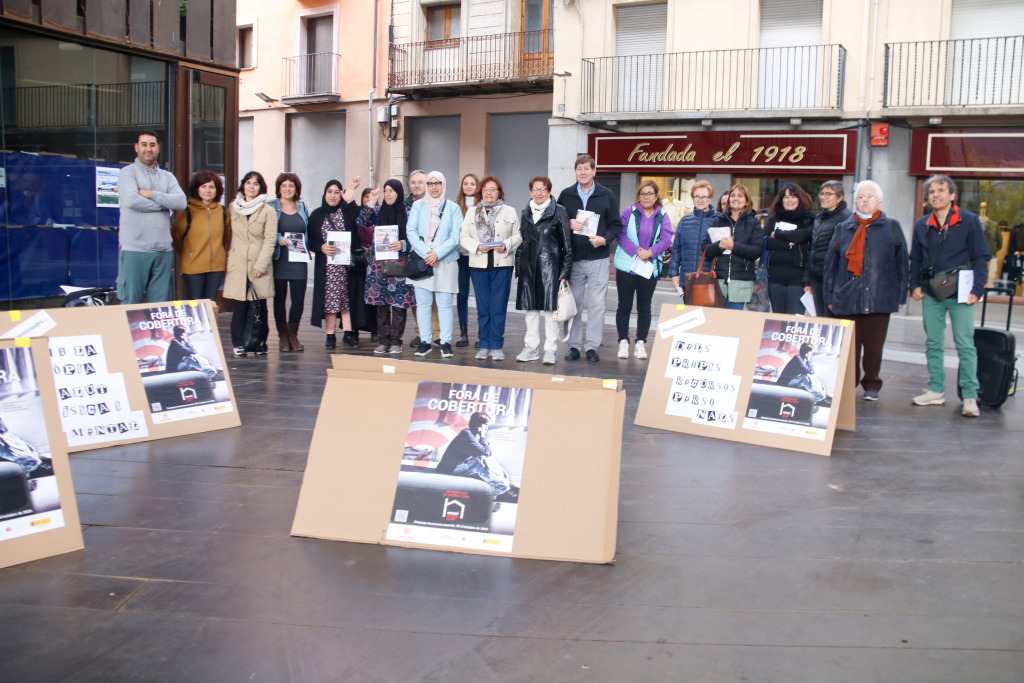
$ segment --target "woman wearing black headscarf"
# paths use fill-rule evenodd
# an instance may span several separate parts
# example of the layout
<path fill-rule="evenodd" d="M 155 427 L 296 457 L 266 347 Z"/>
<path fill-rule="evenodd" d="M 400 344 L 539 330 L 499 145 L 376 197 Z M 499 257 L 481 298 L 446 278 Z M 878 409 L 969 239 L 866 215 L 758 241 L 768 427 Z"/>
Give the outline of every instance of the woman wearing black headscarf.
<path fill-rule="evenodd" d="M 351 196 L 356 188 L 351 181 L 347 194 L 338 180 L 329 180 L 325 187 L 321 206 L 310 214 L 308 237 L 310 251 L 314 254 L 314 284 L 311 317 L 311 325 L 318 327 L 324 321 L 327 334 L 325 345 L 327 349 L 335 349 L 337 323 L 340 315 L 342 323 L 344 345 L 349 348 L 358 346 L 352 331 L 353 327 L 350 294 L 353 266 L 328 264 L 328 257 L 336 253 L 339 248 L 328 242 L 328 232 L 346 232 L 351 234 L 350 265 L 361 244 L 356 228 L 359 206 L 346 198 L 345 194 Z"/>
<path fill-rule="evenodd" d="M 408 309 L 415 305 L 415 295 L 412 287 L 408 286 L 404 277 L 389 277 L 384 274 L 381 260 L 377 260 L 375 240 L 370 239 L 369 244 L 373 246 L 367 256 L 365 303 L 376 308 L 378 345 L 373 352 L 377 354 L 400 354 L 402 350 L 402 340 L 405 330 Z M 362 209 L 358 219 L 359 230 L 365 235 L 371 235 L 376 226 L 398 225 L 398 237 L 387 245 L 391 252 L 407 252 L 409 248 L 406 235 L 408 207 L 404 204 L 404 188 L 400 181 L 392 179 L 385 182 L 383 190 L 379 191 L 375 189 L 371 192 L 371 205 Z M 378 194 L 382 194 L 383 200 L 380 206 L 374 206 Z"/>

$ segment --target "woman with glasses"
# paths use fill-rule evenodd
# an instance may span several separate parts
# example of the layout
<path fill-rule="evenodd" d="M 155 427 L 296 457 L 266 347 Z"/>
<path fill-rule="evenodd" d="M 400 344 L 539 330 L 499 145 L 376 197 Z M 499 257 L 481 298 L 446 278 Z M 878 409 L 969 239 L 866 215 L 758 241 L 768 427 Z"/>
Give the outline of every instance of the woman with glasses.
<path fill-rule="evenodd" d="M 823 277 L 825 258 L 831 241 L 837 227 L 850 217 L 851 213 L 845 201 L 844 189 L 841 182 L 832 180 L 823 183 L 819 195 L 819 200 L 822 210 L 815 216 L 810 249 L 806 267 L 804 273 L 804 292 L 811 291 L 814 300 L 815 316 L 824 317 L 831 315 L 824 304 L 823 293 Z"/>
<path fill-rule="evenodd" d="M 504 204 L 504 193 L 500 181 L 490 174 L 481 181 L 481 201 L 465 216 L 461 231 L 461 245 L 468 252 L 471 278 L 477 305 L 480 348 L 475 357 L 484 361 L 489 356 L 496 361 L 504 360 L 503 346 L 507 304 L 509 299 L 515 254 L 522 241 L 518 216 L 513 207 Z"/>
<path fill-rule="evenodd" d="M 515 256 L 515 269 L 518 279 L 516 310 L 526 311 L 525 347 L 515 360 L 525 362 L 540 359 L 540 317 L 544 318 L 545 336 L 543 363 L 553 365 L 556 361 L 557 342 L 560 335 L 552 314 L 557 308 L 557 297 L 560 283 L 569 281 L 572 263 L 571 235 L 567 211 L 551 198 L 552 182 L 547 176 L 535 176 L 530 182 L 531 199 L 521 215 L 520 222 L 521 245 Z"/>
<path fill-rule="evenodd" d="M 637 303 L 637 327 L 634 354 L 636 359 L 647 359 L 646 345 L 651 323 L 651 304 L 660 274 L 662 263 L 660 256 L 671 244 L 673 239 L 671 219 L 662 207 L 656 182 L 652 180 L 645 180 L 639 186 L 634 204 L 624 210 L 621 215 L 623 230 L 617 239 L 617 247 L 614 259 L 618 303 L 616 314 L 616 325 L 619 339 L 618 358 L 626 360 L 629 356 L 629 323 L 634 297 Z"/>
<path fill-rule="evenodd" d="M 891 313 L 898 312 L 908 296 L 910 260 L 904 233 L 899 223 L 881 212 L 883 194 L 879 185 L 872 181 L 861 181 L 855 188 L 855 214 L 841 225 L 826 254 L 823 292 L 825 304 L 834 316 L 855 321 L 855 356 L 856 380 L 864 389 L 863 400 L 876 401 L 883 383 L 880 374 L 882 354 Z"/>
<path fill-rule="evenodd" d="M 690 193 L 695 207 L 693 211 L 680 219 L 673 238 L 668 274 L 677 292 L 682 293 L 681 284 L 685 284 L 685 276 L 698 270 L 700 257 L 700 245 L 716 213 L 712 206 L 713 190 L 712 184 L 705 180 L 699 180 L 691 188 Z"/>
<path fill-rule="evenodd" d="M 800 300 L 803 295 L 803 282 L 809 244 L 813 228 L 814 215 L 811 209 L 813 201 L 807 192 L 794 183 L 785 183 L 771 204 L 768 217 L 763 228 L 767 258 L 768 293 L 773 313 L 793 314 L 804 314 L 804 306 Z"/>
<path fill-rule="evenodd" d="M 754 292 L 756 262 L 761 255 L 764 241 L 760 222 L 756 214 L 748 191 L 743 184 L 735 184 L 728 192 L 729 212 L 716 214 L 710 227 L 725 227 L 729 229 L 729 236 L 713 242 L 709 234 L 704 234 L 702 249 L 706 259 L 701 268 L 714 262 L 716 276 L 726 300 L 726 309 L 742 310 L 750 300 Z"/>
<path fill-rule="evenodd" d="M 420 342 L 414 354 L 419 357 L 428 356 L 432 347 L 431 312 L 436 299 L 440 328 L 442 358 L 452 358 L 451 340 L 453 329 L 453 299 L 458 290 L 458 245 L 461 213 L 455 202 L 445 199 L 445 177 L 440 171 L 431 171 L 426 178 L 427 195 L 413 203 L 407 221 L 407 235 L 410 247 L 433 270 L 427 277 L 406 282 L 414 286 L 416 301 L 416 315 Z"/>

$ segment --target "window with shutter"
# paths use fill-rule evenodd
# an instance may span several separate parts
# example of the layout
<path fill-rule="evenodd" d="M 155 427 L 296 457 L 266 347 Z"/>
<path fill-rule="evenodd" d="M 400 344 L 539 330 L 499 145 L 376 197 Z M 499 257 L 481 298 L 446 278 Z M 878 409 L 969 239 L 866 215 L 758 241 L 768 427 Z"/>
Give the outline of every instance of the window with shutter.
<path fill-rule="evenodd" d="M 764 109 L 812 108 L 818 106 L 822 83 L 821 44 L 823 0 L 761 0 L 760 39 L 758 58 L 758 107 Z"/>
<path fill-rule="evenodd" d="M 616 111 L 628 112 L 645 111 L 657 111 L 662 109 L 665 65 L 667 12 L 667 3 L 621 6 L 616 9 L 616 71 L 615 75 Z"/>

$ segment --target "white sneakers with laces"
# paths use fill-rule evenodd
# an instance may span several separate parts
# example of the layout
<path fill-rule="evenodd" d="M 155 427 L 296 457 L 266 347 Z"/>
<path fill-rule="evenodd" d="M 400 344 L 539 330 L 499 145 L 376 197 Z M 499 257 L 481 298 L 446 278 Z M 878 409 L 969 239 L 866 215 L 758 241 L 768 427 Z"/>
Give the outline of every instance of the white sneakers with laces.
<path fill-rule="evenodd" d="M 635 344 L 634 357 L 641 360 L 646 360 L 648 357 L 645 346 L 645 342 L 642 340 L 637 340 Z"/>
<path fill-rule="evenodd" d="M 619 343 L 617 357 L 620 359 L 629 359 L 629 344 L 628 340 L 620 340 Z"/>
<path fill-rule="evenodd" d="M 945 405 L 946 401 L 943 392 L 936 392 L 928 390 L 923 394 L 917 396 L 912 399 L 913 404 L 920 406 L 941 405 Z"/>

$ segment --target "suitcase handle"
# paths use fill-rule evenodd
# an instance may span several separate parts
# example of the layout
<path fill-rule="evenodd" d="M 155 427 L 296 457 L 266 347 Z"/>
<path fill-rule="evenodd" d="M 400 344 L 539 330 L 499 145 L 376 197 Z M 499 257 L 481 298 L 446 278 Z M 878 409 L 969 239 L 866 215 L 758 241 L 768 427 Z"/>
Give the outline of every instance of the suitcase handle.
<path fill-rule="evenodd" d="M 1010 331 L 1010 326 L 1014 297 L 1014 290 L 1010 288 L 996 287 L 985 287 L 984 291 L 982 311 L 980 327 L 984 327 L 988 296 L 989 292 L 1003 294 L 1009 291 L 1009 302 L 1006 325 L 1006 331 Z"/>

